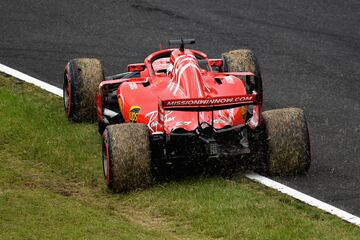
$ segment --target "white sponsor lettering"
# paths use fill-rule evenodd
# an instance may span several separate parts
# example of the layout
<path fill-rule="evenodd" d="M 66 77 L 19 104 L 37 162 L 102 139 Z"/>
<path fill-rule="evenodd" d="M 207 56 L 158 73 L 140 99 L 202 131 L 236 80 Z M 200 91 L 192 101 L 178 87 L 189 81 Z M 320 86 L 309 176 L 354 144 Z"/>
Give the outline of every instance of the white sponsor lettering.
<path fill-rule="evenodd" d="M 158 111 L 154 111 L 147 113 L 145 116 L 145 118 L 149 118 L 148 123 L 147 125 L 149 129 L 153 132 L 157 132 L 158 130 L 159 124 L 157 119 L 158 115 Z M 170 117 L 169 115 L 174 111 L 167 111 L 164 118 L 164 123 L 166 123 L 174 120 L 175 118 L 175 116 Z M 161 115 L 160 116 L 161 118 Z"/>
<path fill-rule="evenodd" d="M 165 101 L 165 106 L 183 106 L 202 105 L 222 104 L 233 103 L 237 103 L 250 101 L 254 100 L 252 96 L 243 96 L 239 97 L 220 98 L 206 99 L 199 99 L 179 100 L 173 100 Z"/>

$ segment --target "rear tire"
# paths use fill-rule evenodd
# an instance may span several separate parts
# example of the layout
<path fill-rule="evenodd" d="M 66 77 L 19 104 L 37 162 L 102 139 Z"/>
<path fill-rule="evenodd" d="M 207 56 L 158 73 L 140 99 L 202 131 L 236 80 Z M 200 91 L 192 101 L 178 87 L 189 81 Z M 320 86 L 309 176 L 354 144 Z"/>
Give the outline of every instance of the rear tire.
<path fill-rule="evenodd" d="M 257 169 L 270 175 L 286 176 L 299 174 L 307 172 L 310 166 L 311 162 L 310 140 L 308 130 L 306 119 L 302 109 L 294 108 L 287 108 L 285 109 L 277 109 L 263 112 L 263 123 L 264 127 L 261 129 L 259 134 L 260 138 L 258 144 L 257 143 L 258 150 L 266 150 L 265 154 L 257 154 L 263 159 L 256 159 L 259 166 L 265 166 L 265 169 Z"/>
<path fill-rule="evenodd" d="M 95 101 L 97 88 L 101 81 L 104 80 L 104 73 L 102 65 L 98 59 L 92 58 L 81 58 L 77 59 L 73 59 L 66 65 L 64 73 L 63 92 L 63 98 L 65 114 L 68 119 L 77 122 L 93 122 L 97 120 L 96 106 Z"/>
<path fill-rule="evenodd" d="M 119 124 L 107 126 L 103 134 L 103 158 L 104 174 L 108 188 L 115 192 L 125 192 L 141 188 L 146 188 L 152 183 L 151 168 L 151 155 L 149 133 L 148 127 L 144 124 L 125 123 L 123 124 Z"/>

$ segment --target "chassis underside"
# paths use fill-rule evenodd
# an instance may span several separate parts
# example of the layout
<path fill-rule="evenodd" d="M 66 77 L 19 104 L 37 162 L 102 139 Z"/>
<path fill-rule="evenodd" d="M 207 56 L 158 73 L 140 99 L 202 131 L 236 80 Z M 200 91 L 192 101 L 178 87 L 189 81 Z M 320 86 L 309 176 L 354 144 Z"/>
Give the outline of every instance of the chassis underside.
<path fill-rule="evenodd" d="M 176 159 L 182 159 L 191 157 L 192 159 L 197 158 L 205 159 L 237 157 L 243 154 L 251 153 L 250 152 L 247 135 L 247 126 L 231 127 L 219 130 L 215 130 L 210 125 L 202 129 L 201 127 L 192 132 L 183 131 L 182 129 L 178 129 L 169 135 L 163 134 L 155 134 L 151 136 L 151 146 L 154 158 L 167 162 L 176 161 Z"/>

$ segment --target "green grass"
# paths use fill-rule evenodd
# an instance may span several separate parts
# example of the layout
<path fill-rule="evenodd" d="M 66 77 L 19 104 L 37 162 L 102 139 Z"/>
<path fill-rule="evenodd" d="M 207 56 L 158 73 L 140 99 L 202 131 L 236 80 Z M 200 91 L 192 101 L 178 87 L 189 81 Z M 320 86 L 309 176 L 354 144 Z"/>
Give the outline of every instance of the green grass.
<path fill-rule="evenodd" d="M 64 118 L 61 99 L 32 86 L 0 74 L 0 239 L 232 239 L 360 239 L 360 228 L 342 221 L 338 218 L 301 203 L 289 197 L 250 181 L 240 175 L 229 180 L 218 177 L 187 179 L 180 181 L 160 184 L 146 190 L 123 194 L 112 194 L 106 190 L 102 176 L 100 141 L 95 124 L 72 124 Z"/>

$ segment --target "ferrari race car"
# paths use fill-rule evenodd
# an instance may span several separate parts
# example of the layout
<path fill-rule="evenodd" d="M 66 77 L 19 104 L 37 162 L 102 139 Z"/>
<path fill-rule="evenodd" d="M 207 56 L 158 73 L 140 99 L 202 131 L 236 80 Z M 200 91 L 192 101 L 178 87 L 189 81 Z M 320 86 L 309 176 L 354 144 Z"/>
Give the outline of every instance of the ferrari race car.
<path fill-rule="evenodd" d="M 92 58 L 73 59 L 65 66 L 63 89 L 65 114 L 68 119 L 77 122 L 89 122 L 98 121 L 99 131 L 102 137 L 102 158 L 104 174 L 108 188 L 116 192 L 121 192 L 149 186 L 153 181 L 157 166 L 182 161 L 189 161 L 235 159 L 241 159 L 253 166 L 253 170 L 259 171 L 272 175 L 292 175 L 305 172 L 309 169 L 311 160 L 310 143 L 306 119 L 301 109 L 292 108 L 273 110 L 262 112 L 263 95 L 261 74 L 256 58 L 252 51 L 244 49 L 235 50 L 223 53 L 220 59 L 210 59 L 201 51 L 185 48 L 185 45 L 195 43 L 194 39 L 169 40 L 169 45 L 177 48 L 161 49 L 147 56 L 143 63 L 129 64 L 125 73 L 105 77 L 101 62 Z"/>

